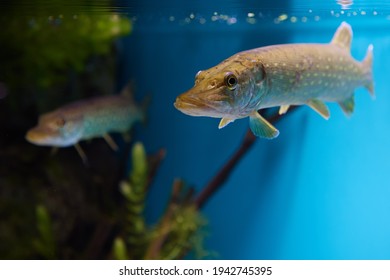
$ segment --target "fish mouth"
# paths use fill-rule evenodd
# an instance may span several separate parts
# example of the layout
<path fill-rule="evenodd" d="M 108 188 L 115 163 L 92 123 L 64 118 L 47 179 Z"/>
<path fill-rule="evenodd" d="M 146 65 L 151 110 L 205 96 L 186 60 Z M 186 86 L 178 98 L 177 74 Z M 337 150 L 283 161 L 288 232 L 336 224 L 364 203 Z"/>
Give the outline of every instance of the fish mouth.
<path fill-rule="evenodd" d="M 202 114 L 201 112 L 208 108 L 207 104 L 198 99 L 194 98 L 190 98 L 184 95 L 180 95 L 182 96 L 177 97 L 175 102 L 174 103 L 174 107 L 180 111 L 186 114 L 196 116 L 201 116 Z"/>
<path fill-rule="evenodd" d="M 64 141 L 58 133 L 52 130 L 44 128 L 38 128 L 36 127 L 31 129 L 26 133 L 25 138 L 27 141 L 33 144 L 40 146 L 51 146 L 66 147 L 72 145 L 72 143 L 65 143 Z"/>
<path fill-rule="evenodd" d="M 222 103 L 226 100 L 219 94 L 215 91 L 216 90 L 194 93 L 191 90 L 182 94 L 177 97 L 174 103 L 174 107 L 183 113 L 192 116 L 201 116 L 214 117 L 218 118 L 222 116 L 221 109 L 223 107 Z"/>
<path fill-rule="evenodd" d="M 47 131 L 39 130 L 41 129 L 32 128 L 26 133 L 25 138 L 27 141 L 33 144 L 40 145 L 45 145 L 46 142 L 48 138 L 50 138 L 49 134 L 52 134 Z"/>

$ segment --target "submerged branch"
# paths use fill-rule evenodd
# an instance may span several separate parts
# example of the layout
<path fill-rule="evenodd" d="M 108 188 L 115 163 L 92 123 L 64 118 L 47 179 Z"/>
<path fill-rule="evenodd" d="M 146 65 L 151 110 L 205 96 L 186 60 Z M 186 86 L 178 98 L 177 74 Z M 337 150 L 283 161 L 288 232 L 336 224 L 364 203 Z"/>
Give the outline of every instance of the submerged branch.
<path fill-rule="evenodd" d="M 167 209 L 161 220 L 160 224 L 158 228 L 158 234 L 156 238 L 150 243 L 145 255 L 144 259 L 157 259 L 161 258 L 161 250 L 171 230 L 172 224 L 172 218 L 174 214 L 175 208 L 178 206 L 180 193 L 183 187 L 183 182 L 179 180 L 175 180 L 174 182 L 170 199 Z"/>
<path fill-rule="evenodd" d="M 195 197 L 194 202 L 195 206 L 199 209 L 203 207 L 204 205 L 214 193 L 220 189 L 228 178 L 233 170 L 241 159 L 252 146 L 255 142 L 257 138 L 251 131 L 249 128 L 240 146 L 230 159 L 201 191 L 198 196 Z M 295 106 L 291 106 L 287 114 L 281 115 L 277 112 L 266 119 L 272 123 L 279 121 L 283 117 L 295 110 L 296 108 Z"/>

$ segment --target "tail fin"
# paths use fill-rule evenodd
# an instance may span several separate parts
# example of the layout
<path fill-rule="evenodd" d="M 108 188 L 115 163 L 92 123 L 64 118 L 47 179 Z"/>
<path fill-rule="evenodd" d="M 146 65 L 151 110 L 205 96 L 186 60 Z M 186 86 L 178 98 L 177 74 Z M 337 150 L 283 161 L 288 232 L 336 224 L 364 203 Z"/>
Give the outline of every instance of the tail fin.
<path fill-rule="evenodd" d="M 147 111 L 150 105 L 151 101 L 151 94 L 147 94 L 144 98 L 140 104 L 136 102 L 134 98 L 135 92 L 135 84 L 134 80 L 130 80 L 125 87 L 121 90 L 120 95 L 121 95 L 127 98 L 134 106 L 138 108 L 139 116 L 139 120 L 144 124 L 146 124 L 148 120 L 147 117 Z"/>
<path fill-rule="evenodd" d="M 369 92 L 372 97 L 375 98 L 374 88 L 372 71 L 373 57 L 373 46 L 371 43 L 368 47 L 365 58 L 364 59 L 361 63 L 361 64 L 363 68 L 366 73 L 367 77 L 367 82 L 364 86 Z"/>

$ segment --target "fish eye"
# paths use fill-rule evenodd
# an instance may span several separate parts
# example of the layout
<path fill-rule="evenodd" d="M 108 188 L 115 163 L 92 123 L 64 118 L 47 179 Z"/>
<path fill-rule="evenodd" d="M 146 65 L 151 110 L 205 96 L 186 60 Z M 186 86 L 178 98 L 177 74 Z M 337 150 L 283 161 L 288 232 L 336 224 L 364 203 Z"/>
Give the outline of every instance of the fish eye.
<path fill-rule="evenodd" d="M 225 76 L 225 82 L 226 86 L 230 89 L 228 90 L 234 90 L 236 88 L 238 81 L 236 76 L 232 73 L 228 72 Z"/>

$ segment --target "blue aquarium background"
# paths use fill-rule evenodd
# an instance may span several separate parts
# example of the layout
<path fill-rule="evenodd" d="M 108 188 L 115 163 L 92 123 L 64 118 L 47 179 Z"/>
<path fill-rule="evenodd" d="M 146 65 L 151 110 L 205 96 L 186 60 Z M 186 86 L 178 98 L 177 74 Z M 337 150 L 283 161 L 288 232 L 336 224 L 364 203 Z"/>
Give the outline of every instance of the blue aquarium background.
<path fill-rule="evenodd" d="M 387 69 L 390 62 L 389 12 L 384 1 L 376 6 L 371 1 L 356 1 L 350 6 L 330 1 L 273 1 L 266 4 L 262 1 L 184 1 L 168 1 L 163 4 L 157 1 L 144 1 L 133 8 L 143 13 L 136 15 L 133 34 L 122 41 L 125 52 L 120 68 L 123 81 L 132 76 L 136 82 L 138 93 L 151 92 L 152 98 L 147 126 L 140 130 L 140 137 L 149 152 L 164 146 L 168 152 L 149 197 L 147 215 L 149 221 L 155 221 L 164 207 L 173 178 L 182 178 L 198 191 L 203 188 L 239 146 L 248 128 L 247 119 L 238 120 L 224 129 L 218 130 L 218 119 L 196 118 L 185 115 L 175 109 L 172 104 L 177 96 L 192 87 L 196 72 L 214 66 L 226 58 L 240 51 L 272 44 L 303 42 L 328 43 L 342 21 L 347 21 L 353 27 L 352 56 L 362 61 L 369 43 L 374 45 L 374 76 L 376 99 L 372 100 L 365 89 L 357 89 L 355 111 L 350 118 L 346 117 L 336 103 L 330 105 L 331 117 L 327 122 L 305 105 L 287 116 L 275 125 L 280 129 L 280 136 L 273 140 L 259 139 L 234 170 L 226 183 L 207 203 L 203 211 L 208 220 L 206 247 L 217 253 L 217 258 L 228 259 L 388 259 L 390 255 L 390 149 L 389 118 L 390 94 Z"/>
<path fill-rule="evenodd" d="M 390 92 L 388 67 L 390 63 L 390 1 L 306 0 L 213 0 L 123 0 L 113 1 L 63 0 L 41 1 L 16 0 L 0 4 L 0 191 L 0 259 L 193 259 L 390 259 Z M 281 134 L 273 140 L 257 139 L 239 159 L 232 170 L 224 173 L 228 178 L 200 204 L 192 203 L 211 183 L 247 139 L 253 139 L 247 118 L 238 120 L 222 129 L 218 129 L 219 119 L 187 116 L 173 107 L 175 97 L 193 87 L 196 72 L 212 67 L 238 52 L 268 45 L 290 43 L 328 43 L 343 20 L 353 28 L 351 55 L 360 62 L 370 44 L 374 46 L 373 74 L 376 98 L 372 98 L 364 87 L 355 91 L 355 112 L 348 118 L 337 104 L 329 104 L 331 118 L 327 121 L 305 105 L 290 111 L 275 123 Z M 120 149 L 113 152 L 101 138 L 80 142 L 88 160 L 84 164 L 73 148 L 62 148 L 53 156 L 48 147 L 40 147 L 25 141 L 26 132 L 35 125 L 40 115 L 76 100 L 119 93 L 129 82 L 133 85 L 136 103 L 147 109 L 146 121 L 136 124 L 130 135 L 111 134 Z M 278 111 L 270 109 L 264 115 L 271 116 Z"/>

